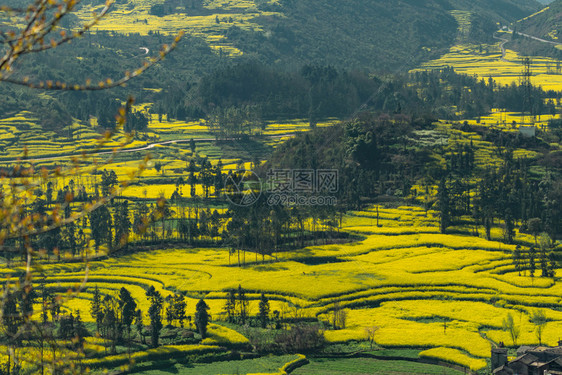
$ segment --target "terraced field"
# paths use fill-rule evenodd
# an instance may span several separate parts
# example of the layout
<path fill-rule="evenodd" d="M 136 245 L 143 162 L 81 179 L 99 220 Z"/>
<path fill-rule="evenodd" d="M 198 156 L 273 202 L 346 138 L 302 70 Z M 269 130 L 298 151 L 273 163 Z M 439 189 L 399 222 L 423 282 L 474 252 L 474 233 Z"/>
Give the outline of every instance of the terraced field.
<path fill-rule="evenodd" d="M 508 85 L 513 82 L 518 83 L 521 77 L 523 69 L 522 61 L 526 57 L 506 48 L 506 55 L 503 59 L 500 47 L 501 41 L 492 45 L 483 44 L 479 45 L 460 44 L 451 47 L 449 51 L 439 59 L 424 63 L 420 69 L 432 69 L 450 66 L 454 68 L 457 73 L 464 73 L 470 75 L 475 75 L 484 79 L 491 77 L 499 84 Z M 532 57 L 531 69 L 532 73 L 531 81 L 533 85 L 540 86 L 545 90 L 562 90 L 562 75 L 559 67 L 561 63 L 554 59 L 543 57 Z M 504 37 L 509 39 L 509 33 Z"/>
<path fill-rule="evenodd" d="M 202 343 L 210 348 L 222 342 L 243 343 L 248 341 L 242 334 L 220 325 L 225 318 L 223 311 L 227 291 L 242 286 L 249 291 L 251 314 L 257 314 L 259 293 L 264 292 L 272 302 L 271 310 L 279 310 L 283 318 L 312 317 L 328 322 L 335 303 L 339 302 L 347 311 L 348 316 L 346 329 L 324 331 L 325 337 L 332 343 L 366 340 L 366 328 L 376 326 L 375 343 L 385 347 L 410 347 L 422 350 L 419 356 L 444 360 L 476 370 L 484 368 L 492 346 L 500 342 L 511 345 L 512 341 L 502 327 L 502 320 L 511 312 L 522 332 L 517 344 L 536 344 L 535 328 L 529 319 L 534 311 L 543 310 L 549 319 L 543 337 L 543 343 L 555 345 L 562 329 L 562 283 L 557 279 L 533 277 L 515 272 L 511 258 L 513 246 L 468 235 L 469 229 L 456 228 L 457 234 L 444 235 L 438 233 L 438 225 L 433 212 L 410 206 L 387 208 L 382 207 L 348 213 L 344 220 L 344 230 L 365 236 L 362 241 L 340 245 L 315 246 L 296 251 L 272 254 L 264 263 L 252 263 L 253 255 L 246 254 L 248 265 L 242 268 L 234 266 L 226 249 L 169 249 L 148 252 L 90 263 L 87 288 L 66 304 L 68 308 L 80 310 L 83 318 L 90 319 L 89 306 L 93 286 L 97 285 L 103 293 L 116 293 L 121 286 L 126 286 L 145 312 L 149 307 L 143 291 L 152 285 L 165 296 L 174 291 L 183 291 L 187 296 L 188 315 L 193 315 L 197 299 L 205 297 L 214 321 L 210 329 L 211 337 Z M 58 264 L 44 266 L 49 287 L 74 288 L 85 273 L 82 264 Z M 532 237 L 518 234 L 517 240 L 532 244 Z M 4 269 L 4 274 L 14 271 Z"/>
<path fill-rule="evenodd" d="M 96 121 L 94 117 L 89 124 L 84 124 L 76 120 L 67 130 L 68 137 L 57 135 L 53 132 L 45 132 L 30 112 L 24 111 L 13 116 L 0 119 L 0 162 L 10 162 L 22 156 L 22 150 L 27 147 L 27 159 L 34 159 L 52 157 L 57 160 L 69 155 L 78 155 L 83 152 L 106 151 L 111 151 L 116 147 L 120 148 L 120 152 L 145 147 L 153 143 L 176 141 L 182 140 L 176 144 L 189 149 L 188 141 L 192 139 L 206 147 L 213 143 L 216 136 L 204 120 L 188 122 L 173 120 L 159 119 L 157 115 L 148 113 L 149 102 L 136 107 L 135 110 L 143 111 L 150 119 L 149 125 L 146 131 L 138 134 L 136 138 L 128 142 L 122 133 L 118 133 L 110 140 L 103 143 L 100 148 L 100 134 L 95 128 Z M 265 144 L 275 145 L 291 137 L 296 133 L 310 130 L 306 120 L 294 120 L 281 123 L 267 122 L 260 134 L 266 138 Z M 340 120 L 330 119 L 317 124 L 317 127 L 331 126 Z M 208 155 L 200 153 L 202 157 L 208 156 L 212 159 L 218 159 L 221 155 Z M 168 147 L 176 145 L 168 143 L 161 147 Z"/>
<path fill-rule="evenodd" d="M 136 106 L 135 110 L 142 111 L 151 118 L 146 132 L 138 133 L 134 139 L 128 139 L 122 131 L 109 140 L 103 140 L 102 135 L 97 132 L 95 117 L 88 125 L 76 121 L 68 130 L 68 137 L 57 135 L 53 132 L 45 132 L 30 112 L 24 111 L 13 116 L 0 119 L 0 167 L 12 165 L 16 160 L 23 158 L 37 167 L 69 166 L 74 157 L 82 160 L 83 164 L 90 165 L 94 162 L 103 163 L 103 169 L 115 172 L 120 180 L 137 170 L 143 157 L 147 154 L 152 155 L 147 168 L 133 186 L 128 187 L 121 195 L 128 197 L 153 199 L 163 196 L 169 198 L 178 187 L 175 182 L 180 177 L 185 177 L 185 172 L 191 158 L 207 158 L 214 167 L 221 160 L 223 171 L 241 168 L 249 169 L 253 159 L 247 155 L 240 157 L 238 150 L 243 150 L 248 147 L 233 138 L 217 145 L 216 136 L 203 120 L 190 122 L 168 121 L 148 112 L 149 102 Z M 281 122 L 268 122 L 258 136 L 263 147 L 274 147 L 297 133 L 310 130 L 307 120 L 297 120 Z M 100 182 L 101 177 L 83 173 L 53 180 L 55 190 L 66 185 L 71 178 L 80 185 L 84 185 L 88 194 L 93 194 L 95 184 Z M 327 127 L 339 122 L 336 118 L 317 123 L 317 127 Z M 203 196 L 203 186 L 197 183 L 194 190 L 198 196 Z M 196 144 L 196 152 L 192 152 L 190 142 L 192 138 Z M 163 182 L 146 184 L 146 181 L 159 178 Z M 224 145 L 233 148 L 227 155 L 224 151 Z M 1 183 L 5 187 L 10 186 L 7 180 Z M 87 153 L 87 157 L 83 158 L 81 153 Z M 188 189 L 184 196 L 189 196 Z"/>
<path fill-rule="evenodd" d="M 162 1 L 150 0 L 131 0 L 123 4 L 114 4 L 111 12 L 94 28 L 94 32 L 101 31 L 106 31 L 122 33 L 137 33 L 144 35 L 155 32 L 162 34 L 176 34 L 181 30 L 187 30 L 191 34 L 202 38 L 218 53 L 230 56 L 240 56 L 242 52 L 227 42 L 223 32 L 233 25 L 245 30 L 259 31 L 262 27 L 253 20 L 259 16 L 266 17 L 280 14 L 275 12 L 266 12 L 258 10 L 256 2 L 250 0 L 244 1 L 228 1 L 220 0 L 206 1 L 204 5 L 199 8 L 190 8 L 184 7 L 176 8 L 174 14 L 159 16 L 151 14 L 150 10 L 153 5 L 162 3 Z M 92 12 L 99 8 L 99 5 L 86 5 L 76 14 L 80 19 L 87 20 L 91 17 Z"/>
<path fill-rule="evenodd" d="M 116 294 L 123 285 L 128 288 L 142 311 L 150 308 L 144 292 L 152 285 L 166 297 L 179 290 L 186 295 L 188 315 L 193 316 L 197 300 L 204 296 L 214 320 L 209 329 L 210 336 L 199 345 L 165 346 L 155 351 L 141 351 L 134 354 L 137 361 L 143 363 L 163 355 L 216 352 L 221 344 L 246 345 L 250 341 L 245 332 L 223 324 L 227 292 L 241 285 L 249 291 L 250 314 L 257 315 L 260 293 L 264 292 L 271 301 L 271 311 L 278 310 L 283 319 L 307 317 L 330 323 L 335 304 L 339 303 L 347 312 L 347 328 L 336 330 L 328 329 L 323 333 L 330 343 L 366 342 L 368 328 L 377 327 L 375 342 L 382 347 L 415 348 L 421 357 L 446 361 L 474 370 L 485 369 L 491 347 L 500 343 L 513 344 L 507 332 L 502 329 L 503 319 L 511 312 L 521 330 L 518 344 L 538 343 L 530 316 L 538 310 L 544 311 L 549 320 L 543 338 L 543 343 L 556 344 L 562 326 L 560 269 L 556 279 L 535 277 L 515 272 L 511 259 L 514 246 L 499 242 L 502 237 L 501 228 L 492 228 L 492 236 L 499 241 L 486 241 L 482 232 L 475 238 L 473 226 L 450 227 L 454 234 L 440 235 L 436 213 L 413 205 L 394 208 L 381 206 L 345 214 L 342 230 L 364 238 L 357 242 L 339 245 L 315 246 L 296 251 L 277 253 L 267 256 L 263 265 L 250 253 L 245 254 L 247 265 L 239 269 L 227 249 L 169 249 L 146 252 L 90 263 L 86 287 L 79 287 L 86 272 L 82 263 L 50 264 L 42 266 L 48 288 L 63 289 L 77 288 L 81 291 L 64 305 L 70 311 L 78 310 L 86 321 L 93 322 L 89 312 L 93 286 L 97 286 L 103 294 Z M 122 193 L 126 197 L 154 199 L 163 194 L 168 199 L 177 188 L 173 178 L 184 175 L 188 160 L 194 156 L 189 140 L 196 139 L 196 153 L 201 157 L 208 157 L 215 166 L 220 157 L 224 170 L 251 166 L 248 161 L 224 157 L 223 150 L 212 141 L 213 134 L 204 122 L 160 121 L 156 115 L 151 115 L 148 132 L 125 148 L 136 148 L 159 142 L 175 142 L 151 148 L 154 158 L 140 180 Z M 0 121 L 0 136 L 6 160 L 17 156 L 14 151 L 26 144 L 30 157 L 69 154 L 88 150 L 82 144 L 96 146 L 96 134 L 91 126 L 76 123 L 71 129 L 81 140 L 79 148 L 70 140 L 57 149 L 49 150 L 51 135 L 38 131 L 34 120 L 26 112 Z M 451 123 L 441 122 L 434 129 L 416 134 L 416 141 L 422 143 L 447 143 L 450 149 L 471 142 L 475 147 L 475 161 L 478 166 L 500 164 L 492 145 L 477 134 L 458 130 Z M 269 123 L 263 132 L 271 146 L 309 127 L 304 120 L 281 124 Z M 139 162 L 133 160 L 138 152 L 118 156 L 105 167 L 122 177 L 134 170 Z M 497 111 L 479 121 L 509 132 L 516 131 L 508 124 L 519 114 Z M 436 194 L 436 186 L 423 187 L 414 185 L 414 193 L 408 199 L 422 205 Z M 91 366 L 105 368 L 127 363 L 128 357 L 123 354 L 95 359 Z M 517 241 L 529 245 L 535 242 L 531 236 L 517 233 Z M 534 157 L 534 153 L 522 149 L 513 151 L 517 157 Z M 125 139 L 122 135 L 115 143 L 104 145 L 104 150 L 110 150 Z M 5 268 L 0 271 L 4 277 L 19 270 Z M 88 343 L 89 350 L 100 350 L 100 344 Z M 202 185 L 196 185 L 196 194 L 203 195 Z M 318 126 L 330 126 L 337 120 L 331 120 Z M 135 108 L 146 112 L 147 104 Z M 158 183 L 147 183 L 152 179 L 161 179 Z M 161 171 L 153 167 L 161 163 Z"/>

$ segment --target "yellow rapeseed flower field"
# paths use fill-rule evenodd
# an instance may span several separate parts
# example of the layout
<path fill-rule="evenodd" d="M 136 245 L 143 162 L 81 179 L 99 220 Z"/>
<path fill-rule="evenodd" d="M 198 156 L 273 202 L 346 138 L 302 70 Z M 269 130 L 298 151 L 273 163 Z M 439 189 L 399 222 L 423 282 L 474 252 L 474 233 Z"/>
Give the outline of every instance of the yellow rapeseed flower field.
<path fill-rule="evenodd" d="M 423 356 L 437 358 L 475 369 L 482 368 L 490 354 L 491 342 L 512 344 L 507 333 L 502 330 L 502 321 L 510 312 L 521 329 L 520 343 L 538 343 L 529 319 L 534 310 L 542 308 L 549 320 L 543 336 L 543 343 L 556 344 L 562 325 L 562 313 L 554 309 L 562 303 L 562 283 L 550 278 L 532 277 L 515 271 L 511 258 L 515 246 L 468 235 L 437 233 L 437 219 L 434 212 L 407 206 L 395 208 L 373 206 L 363 211 L 351 212 L 344 217 L 344 230 L 362 232 L 363 239 L 351 243 L 324 245 L 274 254 L 265 258 L 270 263 L 264 264 L 251 253 L 245 254 L 246 264 L 238 268 L 236 255 L 229 255 L 228 249 L 166 249 L 89 262 L 88 289 L 66 303 L 66 309 L 78 309 L 85 320 L 90 321 L 89 304 L 94 286 L 98 285 L 102 293 L 117 294 L 120 287 L 126 286 L 144 312 L 149 308 L 144 291 L 152 285 L 165 296 L 177 291 L 185 293 L 188 315 L 193 315 L 198 299 L 204 297 L 214 321 L 225 319 L 224 307 L 228 290 L 236 289 L 240 285 L 247 290 L 250 315 L 257 315 L 260 292 L 264 292 L 271 301 L 271 311 L 278 310 L 283 318 L 307 317 L 330 321 L 334 303 L 338 300 L 348 313 L 346 329 L 324 331 L 325 336 L 329 342 L 366 341 L 366 327 L 377 326 L 375 341 L 382 346 L 427 348 Z M 53 265 L 44 266 L 48 287 L 71 288 L 79 283 L 83 269 L 81 264 Z M 248 339 L 242 334 L 214 323 L 210 329 L 211 337 L 204 343 L 213 345 L 225 341 L 243 344 Z M 303 257 L 319 257 L 338 261 L 313 264 L 302 261 Z M 518 234 L 522 240 L 533 240 Z M 375 225 L 378 210 L 379 226 Z"/>
<path fill-rule="evenodd" d="M 471 76 L 475 75 L 484 79 L 491 77 L 498 83 L 505 85 L 509 85 L 513 82 L 517 83 L 521 76 L 523 67 L 522 60 L 527 56 L 522 56 L 512 50 L 506 49 L 506 55 L 502 60 L 502 54 L 498 43 L 491 45 L 481 45 L 457 44 L 450 48 L 449 52 L 442 56 L 438 59 L 430 61 L 424 64 L 416 70 L 441 68 L 446 66 L 450 66 L 454 68 L 456 72 L 466 74 Z M 562 75 L 558 74 L 553 74 L 552 67 L 556 66 L 556 59 L 541 57 L 533 57 L 531 70 L 533 74 L 531 78 L 533 85 L 540 86 L 546 90 L 560 90 L 562 87 Z"/>
<path fill-rule="evenodd" d="M 467 355 L 460 351 L 456 349 L 449 348 L 443 347 L 437 347 L 420 352 L 420 357 L 424 357 L 429 358 L 442 360 L 453 363 L 459 364 L 471 369 L 472 370 L 478 370 L 483 368 L 486 366 L 486 362 L 484 360 L 475 358 Z"/>

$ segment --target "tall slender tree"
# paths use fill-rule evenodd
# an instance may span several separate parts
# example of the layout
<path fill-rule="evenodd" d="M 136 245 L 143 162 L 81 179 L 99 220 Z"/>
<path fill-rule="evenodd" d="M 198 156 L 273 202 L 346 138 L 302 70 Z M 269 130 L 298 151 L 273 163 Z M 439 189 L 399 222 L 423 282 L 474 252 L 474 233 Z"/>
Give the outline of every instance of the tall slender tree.
<path fill-rule="evenodd" d="M 121 325 L 125 330 L 127 334 L 128 351 L 130 355 L 131 337 L 131 326 L 135 317 L 137 305 L 134 299 L 129 291 L 125 287 L 121 287 L 119 294 L 119 306 L 121 310 Z"/>
<path fill-rule="evenodd" d="M 209 308 L 203 299 L 200 299 L 196 305 L 195 322 L 197 328 L 202 338 L 205 338 L 207 334 L 207 327 L 209 320 L 209 316 L 208 312 Z"/>
<path fill-rule="evenodd" d="M 151 344 L 153 348 L 159 347 L 159 342 L 160 332 L 163 326 L 162 323 L 162 317 L 163 299 L 160 293 L 155 290 L 154 286 L 151 286 L 146 293 L 147 298 L 150 302 L 150 306 L 148 312 L 150 320 Z"/>
<path fill-rule="evenodd" d="M 266 328 L 269 320 L 270 306 L 268 298 L 267 298 L 263 292 L 261 294 L 259 305 L 259 315 L 261 326 L 262 328 Z"/>

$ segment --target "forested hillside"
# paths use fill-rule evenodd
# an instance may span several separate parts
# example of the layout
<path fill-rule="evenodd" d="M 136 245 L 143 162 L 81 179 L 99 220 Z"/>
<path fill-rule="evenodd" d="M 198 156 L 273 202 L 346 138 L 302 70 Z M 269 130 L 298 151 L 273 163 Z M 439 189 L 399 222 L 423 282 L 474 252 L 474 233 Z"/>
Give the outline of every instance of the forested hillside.
<path fill-rule="evenodd" d="M 543 11 L 521 20 L 515 24 L 517 31 L 522 32 L 551 41 L 558 42 L 560 37 L 560 33 L 562 33 L 562 21 L 560 14 L 562 11 L 562 0 L 556 0 L 551 3 Z"/>
<path fill-rule="evenodd" d="M 562 50 L 560 49 L 562 41 L 560 38 L 562 35 L 562 20 L 560 17 L 562 10 L 562 1 L 558 0 L 551 2 L 547 7 L 532 15 L 524 18 L 518 21 L 513 24 L 513 30 L 518 33 L 521 33 L 542 39 L 542 41 L 533 39 L 519 34 L 515 35 L 510 42 L 509 47 L 525 54 L 537 56 L 550 56 L 558 59 L 562 58 Z"/>
<path fill-rule="evenodd" d="M 273 5 L 263 4 L 262 9 L 279 11 L 283 16 L 262 17 L 256 21 L 267 31 L 263 33 L 246 32 L 234 26 L 229 29 L 226 35 L 237 48 L 270 61 L 294 62 L 301 63 L 311 61 L 339 66 L 361 67 L 376 70 L 403 71 L 419 62 L 437 55 L 454 42 L 458 24 L 451 12 L 455 10 L 468 11 L 471 19 L 475 24 L 471 33 L 474 38 L 490 38 L 498 22 L 509 22 L 523 17 L 538 9 L 539 4 L 533 1 L 470 1 L 458 0 L 404 1 L 398 2 L 353 0 L 344 2 L 332 0 L 309 0 L 305 1 L 283 0 Z"/>

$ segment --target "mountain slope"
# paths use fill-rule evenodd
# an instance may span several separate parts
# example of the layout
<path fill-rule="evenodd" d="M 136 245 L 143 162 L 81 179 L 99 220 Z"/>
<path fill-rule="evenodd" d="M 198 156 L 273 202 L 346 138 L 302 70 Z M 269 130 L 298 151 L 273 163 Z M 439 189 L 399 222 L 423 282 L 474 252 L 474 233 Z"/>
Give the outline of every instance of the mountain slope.
<path fill-rule="evenodd" d="M 256 19 L 266 32 L 258 34 L 231 27 L 226 34 L 230 42 L 245 53 L 252 53 L 268 60 L 302 63 L 312 61 L 339 66 L 353 66 L 395 71 L 404 70 L 424 60 L 432 58 L 455 42 L 459 24 L 453 15 L 453 11 L 467 11 L 473 24 L 470 36 L 474 39 L 490 38 L 497 27 L 496 22 L 510 22 L 530 14 L 541 6 L 533 0 L 429 0 L 425 1 L 411 0 L 396 1 L 374 0 L 370 1 L 354 0 L 343 1 L 335 0 L 281 0 L 274 2 L 261 2 L 261 10 L 277 10 L 282 16 L 273 15 Z"/>
<path fill-rule="evenodd" d="M 516 31 L 542 39 L 549 42 L 543 42 L 534 40 L 517 35 L 512 41 L 510 48 L 514 49 L 524 54 L 528 55 L 549 56 L 557 58 L 562 58 L 562 49 L 554 43 L 562 43 L 562 0 L 555 0 L 549 6 L 534 14 L 519 21 L 514 23 L 513 27 Z"/>
<path fill-rule="evenodd" d="M 532 16 L 526 18 L 514 24 L 517 30 L 534 36 L 557 42 L 562 42 L 562 0 L 555 0 L 546 8 Z"/>
<path fill-rule="evenodd" d="M 268 64 L 277 63 L 296 67 L 309 63 L 329 64 L 339 67 L 365 68 L 370 70 L 395 71 L 407 70 L 422 61 L 434 58 L 457 41 L 488 41 L 497 27 L 496 22 L 506 23 L 515 21 L 535 12 L 541 5 L 535 0 L 345 0 L 134 0 L 119 0 L 114 5 L 114 10 L 94 29 L 120 33 L 161 34 L 172 33 L 182 29 L 202 39 L 222 57 L 247 55 Z M 77 14 L 80 19 L 86 19 L 104 2 L 100 0 L 84 0 Z M 463 38 L 457 38 L 458 32 L 464 32 Z"/>
<path fill-rule="evenodd" d="M 442 3 L 449 3 L 454 9 L 458 9 L 470 11 L 480 16 L 499 22 L 512 22 L 525 17 L 539 10 L 542 6 L 540 3 L 534 0 L 449 0 Z"/>

